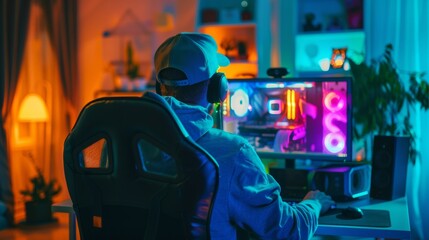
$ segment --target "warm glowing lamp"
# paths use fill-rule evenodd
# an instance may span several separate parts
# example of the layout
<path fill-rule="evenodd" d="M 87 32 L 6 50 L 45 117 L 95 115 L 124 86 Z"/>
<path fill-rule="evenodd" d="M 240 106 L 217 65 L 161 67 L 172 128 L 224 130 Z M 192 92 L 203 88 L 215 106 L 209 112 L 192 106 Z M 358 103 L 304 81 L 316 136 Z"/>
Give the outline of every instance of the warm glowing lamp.
<path fill-rule="evenodd" d="M 44 101 L 39 95 L 35 94 L 28 94 L 24 99 L 21 104 L 18 115 L 18 121 L 23 122 L 46 122 L 48 119 L 48 114 L 46 105 Z"/>
<path fill-rule="evenodd" d="M 347 48 L 334 48 L 333 50 L 332 48 L 332 53 L 330 63 L 331 67 L 335 69 L 342 68 L 345 62 L 346 58 L 346 56 Z"/>

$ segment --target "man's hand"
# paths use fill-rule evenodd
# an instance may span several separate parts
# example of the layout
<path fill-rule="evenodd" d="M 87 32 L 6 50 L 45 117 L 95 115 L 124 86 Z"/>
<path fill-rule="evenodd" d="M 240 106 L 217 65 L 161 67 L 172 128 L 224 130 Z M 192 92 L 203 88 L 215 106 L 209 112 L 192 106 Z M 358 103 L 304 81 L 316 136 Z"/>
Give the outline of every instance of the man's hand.
<path fill-rule="evenodd" d="M 306 194 L 304 198 L 304 200 L 310 199 L 318 201 L 321 205 L 322 206 L 321 210 L 321 214 L 325 213 L 327 211 L 331 208 L 331 206 L 335 204 L 335 203 L 330 196 L 318 190 L 314 190 L 316 191 L 311 191 Z"/>

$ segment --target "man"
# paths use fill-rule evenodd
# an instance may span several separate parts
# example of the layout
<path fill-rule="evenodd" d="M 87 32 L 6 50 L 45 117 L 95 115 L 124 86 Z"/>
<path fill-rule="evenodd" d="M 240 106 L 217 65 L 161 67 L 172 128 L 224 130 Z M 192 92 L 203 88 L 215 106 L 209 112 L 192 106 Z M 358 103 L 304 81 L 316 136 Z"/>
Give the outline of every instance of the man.
<path fill-rule="evenodd" d="M 319 215 L 327 210 L 334 203 L 330 197 L 319 191 L 312 191 L 307 194 L 302 202 L 293 206 L 281 200 L 279 184 L 270 175 L 266 174 L 263 164 L 251 145 L 242 137 L 213 128 L 213 120 L 208 111 L 210 103 L 222 98 L 226 93 L 224 78 L 217 71 L 219 67 L 228 65 L 229 61 L 226 57 L 218 53 L 216 42 L 211 36 L 198 33 L 181 33 L 167 39 L 156 51 L 154 59 L 158 90 L 166 99 L 173 109 L 192 138 L 201 146 L 212 155 L 219 165 L 220 180 L 218 192 L 212 214 L 211 235 L 212 239 L 235 239 L 243 232 L 247 232 L 258 238 L 267 239 L 310 239 L 316 230 Z"/>

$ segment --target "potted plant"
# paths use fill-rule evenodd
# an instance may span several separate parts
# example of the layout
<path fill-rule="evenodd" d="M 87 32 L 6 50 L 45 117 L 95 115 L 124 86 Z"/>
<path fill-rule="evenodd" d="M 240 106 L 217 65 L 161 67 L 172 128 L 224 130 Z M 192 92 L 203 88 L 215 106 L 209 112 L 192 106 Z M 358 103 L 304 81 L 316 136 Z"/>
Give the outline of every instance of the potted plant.
<path fill-rule="evenodd" d="M 127 76 L 131 79 L 129 80 L 133 80 L 139 77 L 139 65 L 135 63 L 133 57 L 134 53 L 133 48 L 131 42 L 128 42 L 127 45 L 126 53 L 127 57 L 126 66 Z"/>
<path fill-rule="evenodd" d="M 26 224 L 36 224 L 49 222 L 53 220 L 51 208 L 52 202 L 53 197 L 58 194 L 61 190 L 61 186 L 57 184 L 56 180 L 46 181 L 41 171 L 37 167 L 37 176 L 30 179 L 31 184 L 32 188 L 20 191 L 20 193 L 24 196 L 25 200 L 26 220 Z"/>
<path fill-rule="evenodd" d="M 420 107 L 425 110 L 429 109 L 429 84 L 424 80 L 425 74 L 415 72 L 407 74 L 409 81 L 406 85 L 401 78 L 399 71 L 392 57 L 393 46 L 389 43 L 385 48 L 383 55 L 378 59 L 374 59 L 368 64 L 364 62 L 358 64 L 349 59 L 353 81 L 352 85 L 353 119 L 354 123 L 353 130 L 353 136 L 355 140 L 360 140 L 369 137 L 370 141 L 374 135 L 395 136 L 408 136 L 410 139 L 410 160 L 414 163 L 417 156 L 417 152 L 415 147 L 416 141 L 416 134 L 410 121 L 411 112 L 415 109 L 416 103 L 420 103 Z"/>
<path fill-rule="evenodd" d="M 134 90 L 142 90 L 145 88 L 146 84 L 146 79 L 141 75 L 140 74 L 139 68 L 139 64 L 134 61 L 134 50 L 130 41 L 127 43 L 126 54 L 127 58 L 126 65 L 126 73 L 128 77 L 128 78 L 131 82 L 133 91 Z"/>

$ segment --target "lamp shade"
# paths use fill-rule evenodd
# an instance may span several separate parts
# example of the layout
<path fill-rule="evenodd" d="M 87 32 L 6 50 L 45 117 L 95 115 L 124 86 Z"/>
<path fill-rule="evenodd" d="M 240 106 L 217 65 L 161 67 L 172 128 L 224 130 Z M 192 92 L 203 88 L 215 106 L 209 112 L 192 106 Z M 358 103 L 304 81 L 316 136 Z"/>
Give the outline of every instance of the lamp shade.
<path fill-rule="evenodd" d="M 48 119 L 47 107 L 44 101 L 39 95 L 35 94 L 28 94 L 23 100 L 19 109 L 18 117 L 18 121 L 25 122 L 46 122 Z"/>

